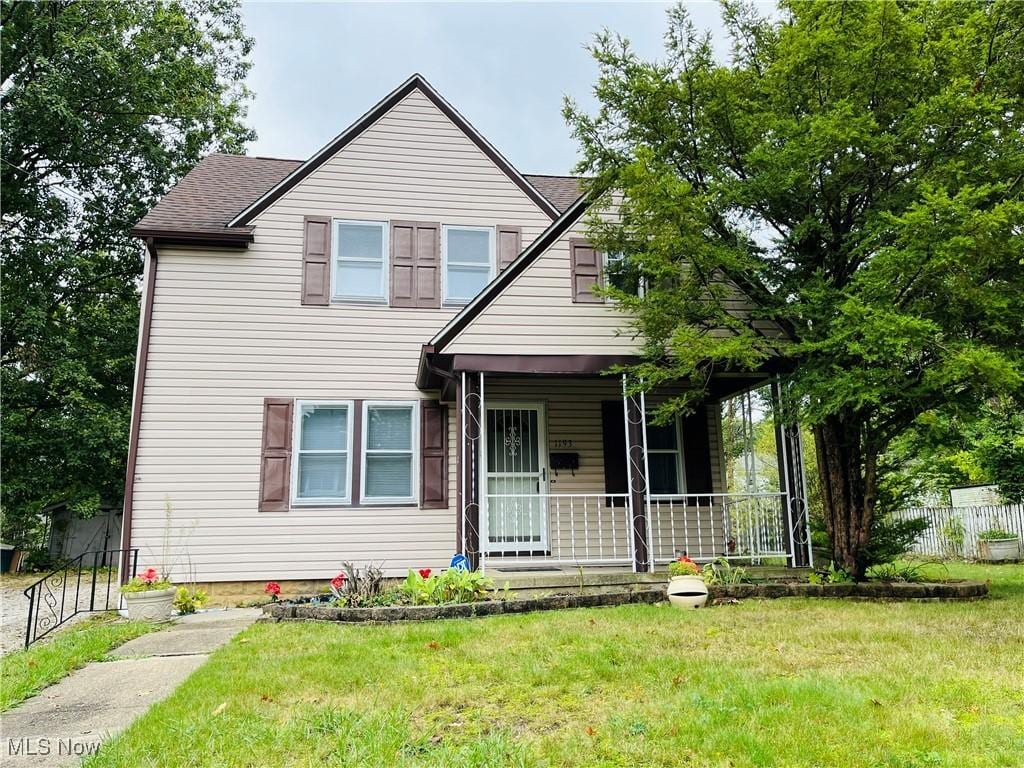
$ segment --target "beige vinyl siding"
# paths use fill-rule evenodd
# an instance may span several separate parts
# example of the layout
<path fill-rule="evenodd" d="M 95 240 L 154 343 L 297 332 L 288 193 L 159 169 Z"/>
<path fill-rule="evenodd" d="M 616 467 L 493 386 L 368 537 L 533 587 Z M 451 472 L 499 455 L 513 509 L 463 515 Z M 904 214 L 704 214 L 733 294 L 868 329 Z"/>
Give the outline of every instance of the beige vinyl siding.
<path fill-rule="evenodd" d="M 522 226 L 524 247 L 551 223 L 549 217 L 417 90 L 255 219 L 255 242 L 245 251 L 178 248 L 160 248 L 136 473 L 131 545 L 140 547 L 140 564 L 172 563 L 175 577 L 209 581 L 320 579 L 334 576 L 343 560 L 382 564 L 388 574 L 401 576 L 409 568 L 446 565 L 455 547 L 456 415 L 449 409 L 449 510 L 422 510 L 417 507 L 298 507 L 282 513 L 258 513 L 263 398 L 417 400 L 429 396 L 414 387 L 421 345 L 449 321 L 458 309 L 402 309 L 336 303 L 326 307 L 300 305 L 303 216 L 316 215 L 345 219 L 433 221 L 448 224 Z M 165 502 L 172 508 L 165 556 Z"/>
<path fill-rule="evenodd" d="M 452 340 L 443 351 L 447 353 L 492 354 L 639 354 L 641 345 L 636 338 L 629 316 L 618 309 L 611 299 L 602 303 L 573 303 L 570 260 L 570 239 L 586 237 L 586 219 L 578 222 L 520 275 Z M 738 318 L 748 318 L 752 307 L 750 300 L 737 286 L 731 285 L 726 308 Z M 751 325 L 764 335 L 775 338 L 785 336 L 776 324 L 755 319 Z"/>
<path fill-rule="evenodd" d="M 543 354 L 635 354 L 639 348 L 628 327 L 628 318 L 609 303 L 573 303 L 572 298 L 569 240 L 586 236 L 582 220 L 574 226 L 533 263 L 495 299 L 444 349 L 446 353 Z"/>

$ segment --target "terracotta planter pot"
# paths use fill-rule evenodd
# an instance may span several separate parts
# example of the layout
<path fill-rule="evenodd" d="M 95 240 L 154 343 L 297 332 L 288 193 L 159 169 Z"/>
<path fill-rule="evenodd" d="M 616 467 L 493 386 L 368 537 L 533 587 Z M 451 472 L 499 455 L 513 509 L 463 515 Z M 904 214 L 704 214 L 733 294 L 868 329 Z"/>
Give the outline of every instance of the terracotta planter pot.
<path fill-rule="evenodd" d="M 670 603 L 675 607 L 682 609 L 690 609 L 702 607 L 706 604 L 708 597 L 708 591 L 703 579 L 699 575 L 672 576 L 668 582 L 667 592 Z"/>
<path fill-rule="evenodd" d="M 173 603 L 177 587 L 172 587 L 167 589 L 122 593 L 127 605 L 128 619 L 135 621 L 145 621 L 155 623 L 162 623 L 170 620 L 173 610 Z"/>
<path fill-rule="evenodd" d="M 1017 560 L 1020 556 L 1019 537 L 1014 538 L 996 539 L 983 539 L 978 541 L 979 551 L 982 559 L 988 561 L 996 561 Z"/>

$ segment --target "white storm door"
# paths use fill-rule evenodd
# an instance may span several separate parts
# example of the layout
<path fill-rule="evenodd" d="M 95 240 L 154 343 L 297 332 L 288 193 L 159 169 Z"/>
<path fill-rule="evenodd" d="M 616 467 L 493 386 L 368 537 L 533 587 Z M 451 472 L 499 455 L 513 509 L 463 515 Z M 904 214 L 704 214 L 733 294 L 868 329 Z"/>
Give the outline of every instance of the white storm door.
<path fill-rule="evenodd" d="M 543 406 L 538 404 L 510 404 L 496 403 L 487 405 L 485 440 L 486 458 L 486 552 L 491 553 L 539 553 L 547 550 L 548 542 L 546 493 L 547 489 L 547 470 L 546 429 Z"/>

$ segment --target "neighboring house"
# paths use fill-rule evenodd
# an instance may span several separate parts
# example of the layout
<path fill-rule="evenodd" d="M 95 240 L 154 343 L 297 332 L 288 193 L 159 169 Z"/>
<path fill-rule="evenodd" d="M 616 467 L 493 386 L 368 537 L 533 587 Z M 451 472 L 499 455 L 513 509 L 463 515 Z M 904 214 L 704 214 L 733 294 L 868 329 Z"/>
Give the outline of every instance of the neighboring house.
<path fill-rule="evenodd" d="M 381 563 L 389 576 L 417 567 L 442 567 L 460 550 L 488 570 L 536 566 L 603 565 L 647 570 L 685 551 L 695 557 L 791 553 L 795 565 L 806 562 L 800 493 L 725 497 L 718 399 L 767 382 L 770 372 L 724 375 L 711 382 L 712 399 L 675 425 L 644 428 L 645 413 L 663 393 L 623 399 L 621 379 L 605 373 L 611 365 L 636 359 L 640 345 L 623 330 L 627 318 L 591 291 L 602 278 L 603 257 L 587 244 L 583 215 L 590 203 L 574 177 L 521 175 L 418 74 L 407 81 L 306 162 L 213 154 L 197 165 L 134 229 L 149 246 L 125 507 L 124 546 L 141 548 L 140 564 L 162 556 L 166 541 L 201 582 L 321 579 L 336 574 L 342 561 Z"/>
<path fill-rule="evenodd" d="M 975 485 L 971 486 L 952 487 L 949 492 L 950 504 L 953 507 L 992 506 L 1000 505 L 1005 503 L 998 491 L 998 487 L 994 485 Z"/>

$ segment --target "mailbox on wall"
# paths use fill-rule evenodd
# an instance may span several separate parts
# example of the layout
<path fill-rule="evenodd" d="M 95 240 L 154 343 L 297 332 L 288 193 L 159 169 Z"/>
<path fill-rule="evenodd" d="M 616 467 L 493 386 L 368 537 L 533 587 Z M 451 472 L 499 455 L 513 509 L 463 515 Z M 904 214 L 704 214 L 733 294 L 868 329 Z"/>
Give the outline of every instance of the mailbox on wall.
<path fill-rule="evenodd" d="M 558 452 L 551 453 L 549 458 L 551 471 L 557 475 L 559 470 L 569 470 L 574 474 L 580 465 L 579 454 L 575 452 Z"/>

